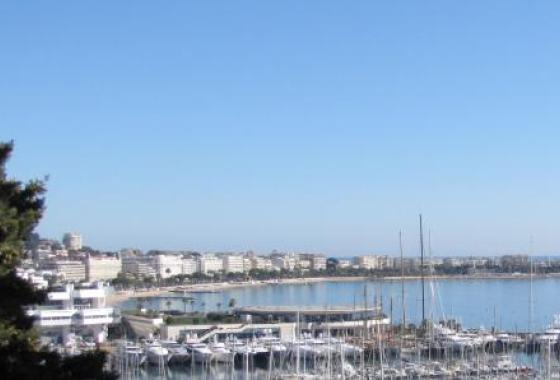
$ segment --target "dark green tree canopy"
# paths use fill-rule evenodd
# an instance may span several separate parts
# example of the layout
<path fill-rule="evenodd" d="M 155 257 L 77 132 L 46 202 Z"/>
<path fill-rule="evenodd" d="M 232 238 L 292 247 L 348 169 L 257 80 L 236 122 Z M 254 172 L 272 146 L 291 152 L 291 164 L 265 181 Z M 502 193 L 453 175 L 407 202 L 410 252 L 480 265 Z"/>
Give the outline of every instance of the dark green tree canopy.
<path fill-rule="evenodd" d="M 13 149 L 13 142 L 0 144 L 0 378 L 5 379 L 117 379 L 116 373 L 104 371 L 106 355 L 103 351 L 97 351 L 72 357 L 63 357 L 58 353 L 46 351 L 39 346 L 32 319 L 26 315 L 24 307 L 44 301 L 45 294 L 37 291 L 26 281 L 16 276 L 15 269 L 22 260 L 27 237 L 33 237 L 32 232 L 40 220 L 44 210 L 45 200 L 45 186 L 42 181 L 34 180 L 24 184 L 7 176 L 6 166 Z"/>

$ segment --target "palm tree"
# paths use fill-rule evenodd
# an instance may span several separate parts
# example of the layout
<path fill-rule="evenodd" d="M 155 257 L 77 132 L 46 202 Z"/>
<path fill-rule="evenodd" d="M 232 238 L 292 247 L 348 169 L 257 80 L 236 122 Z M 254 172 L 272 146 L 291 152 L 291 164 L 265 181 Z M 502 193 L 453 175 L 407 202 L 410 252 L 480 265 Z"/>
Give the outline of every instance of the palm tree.
<path fill-rule="evenodd" d="M 144 303 L 145 299 L 143 297 L 139 297 L 138 299 L 137 297 L 137 310 L 140 311 L 144 308 Z"/>
<path fill-rule="evenodd" d="M 236 306 L 236 300 L 235 298 L 231 298 L 229 301 L 228 306 L 231 310 L 232 309 Z"/>
<path fill-rule="evenodd" d="M 187 314 L 186 305 L 189 304 L 191 308 L 191 314 L 193 311 L 193 306 L 195 302 L 195 299 L 192 297 L 183 297 L 182 299 L 185 311 Z"/>
<path fill-rule="evenodd" d="M 166 304 L 166 307 L 169 312 L 170 307 L 172 303 L 170 300 L 167 300 L 165 304 Z"/>
<path fill-rule="evenodd" d="M 217 302 L 216 305 L 218 310 L 221 311 L 222 304 L 221 302 Z"/>

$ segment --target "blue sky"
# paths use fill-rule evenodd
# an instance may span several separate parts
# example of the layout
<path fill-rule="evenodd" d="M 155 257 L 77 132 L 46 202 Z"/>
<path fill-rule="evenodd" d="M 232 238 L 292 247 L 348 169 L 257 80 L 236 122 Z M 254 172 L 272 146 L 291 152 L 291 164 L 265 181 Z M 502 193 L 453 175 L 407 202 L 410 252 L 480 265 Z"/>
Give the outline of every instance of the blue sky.
<path fill-rule="evenodd" d="M 531 234 L 537 254 L 560 253 L 559 153 L 560 25 L 557 21 L 560 2 L 498 1 L 322 1 L 112 2 L 108 1 L 8 2 L 0 3 L 0 140 L 15 139 L 17 149 L 8 169 L 12 175 L 25 179 L 49 175 L 48 209 L 38 231 L 42 234 L 58 238 L 66 231 L 81 231 L 87 244 L 108 250 L 124 247 L 213 250 L 293 250 L 319 252 L 340 256 L 374 252 L 397 253 L 399 228 L 404 230 L 407 255 L 417 255 L 417 214 L 422 212 L 432 232 L 434 254 L 497 254 L 527 251 Z"/>

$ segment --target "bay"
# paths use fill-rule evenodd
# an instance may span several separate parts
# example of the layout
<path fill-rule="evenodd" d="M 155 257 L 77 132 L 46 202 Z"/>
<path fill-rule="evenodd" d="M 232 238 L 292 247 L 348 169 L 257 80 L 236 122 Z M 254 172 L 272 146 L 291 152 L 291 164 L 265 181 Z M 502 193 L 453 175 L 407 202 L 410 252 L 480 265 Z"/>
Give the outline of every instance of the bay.
<path fill-rule="evenodd" d="M 560 289 L 560 278 L 538 278 L 533 280 L 533 297 L 532 318 L 530 311 L 530 281 L 526 278 L 521 279 L 448 279 L 426 281 L 426 317 L 432 316 L 436 320 L 454 317 L 466 328 L 491 328 L 495 326 L 502 330 L 513 331 L 527 331 L 531 324 L 535 330 L 541 330 L 551 322 L 554 314 L 560 313 L 560 306 L 557 296 Z M 400 323 L 402 313 L 401 304 L 401 282 L 392 280 L 361 280 L 359 281 L 335 281 L 313 282 L 302 284 L 275 284 L 234 288 L 215 293 L 199 293 L 191 294 L 195 299 L 194 304 L 185 303 L 179 298 L 161 296 L 150 298 L 144 303 L 145 308 L 157 310 L 213 311 L 218 310 L 227 310 L 231 299 L 235 300 L 236 307 L 245 306 L 307 306 L 311 305 L 327 307 L 331 305 L 364 306 L 364 286 L 367 290 L 367 302 L 370 306 L 375 302 L 382 303 L 383 310 L 387 315 L 392 316 L 395 323 Z M 421 290 L 421 281 L 417 279 L 405 280 L 405 306 L 407 323 L 419 323 L 422 313 Z M 123 309 L 136 309 L 138 301 L 130 298 L 119 306 Z"/>

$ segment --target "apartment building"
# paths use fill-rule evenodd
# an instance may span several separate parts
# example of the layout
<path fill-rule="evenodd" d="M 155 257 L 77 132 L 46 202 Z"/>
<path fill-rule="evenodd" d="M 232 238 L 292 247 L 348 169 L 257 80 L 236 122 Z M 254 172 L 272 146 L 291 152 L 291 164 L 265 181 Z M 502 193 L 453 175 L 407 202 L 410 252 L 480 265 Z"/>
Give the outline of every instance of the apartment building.
<path fill-rule="evenodd" d="M 251 263 L 251 269 L 253 269 L 264 270 L 269 271 L 273 269 L 272 261 L 270 258 L 258 256 L 254 256 L 249 258 L 249 259 Z"/>
<path fill-rule="evenodd" d="M 233 255 L 227 255 L 223 257 L 223 269 L 225 273 L 243 273 L 245 268 L 244 265 L 244 260 L 243 256 Z"/>
<path fill-rule="evenodd" d="M 96 281 L 101 281 L 110 280 L 116 278 L 118 274 L 122 271 L 122 262 L 118 256 L 114 257 L 107 256 L 101 257 L 96 257 L 88 256 L 85 263 L 86 269 L 86 280 L 91 282 Z"/>
<path fill-rule="evenodd" d="M 207 255 L 205 255 L 200 257 L 199 261 L 200 265 L 200 272 L 204 273 L 205 274 L 222 271 L 223 269 L 223 260 L 220 258 L 213 256 Z"/>
<path fill-rule="evenodd" d="M 378 269 L 393 268 L 393 260 L 389 256 L 385 255 L 365 255 L 363 256 L 357 256 L 355 259 L 355 263 L 359 268 L 371 270 L 372 269 Z"/>
<path fill-rule="evenodd" d="M 65 281 L 72 282 L 78 282 L 86 280 L 86 271 L 84 262 L 80 261 L 72 260 L 48 260 L 41 263 L 41 269 L 49 270 L 53 272 L 54 275 L 61 279 Z"/>
<path fill-rule="evenodd" d="M 311 259 L 311 267 L 312 269 L 317 271 L 326 270 L 326 266 L 327 260 L 325 256 L 321 255 L 313 255 Z"/>
<path fill-rule="evenodd" d="M 271 258 L 272 261 L 272 265 L 274 269 L 283 270 L 294 270 L 298 264 L 298 259 L 294 256 L 296 255 L 276 255 Z"/>
<path fill-rule="evenodd" d="M 151 257 L 139 256 L 134 256 L 130 255 L 121 259 L 122 265 L 122 272 L 128 274 L 132 275 L 139 278 L 146 277 L 156 277 L 156 273 L 153 265 L 153 261 Z"/>
<path fill-rule="evenodd" d="M 155 272 L 156 276 L 162 278 L 168 278 L 174 276 L 179 275 L 183 273 L 183 267 L 182 256 L 178 255 L 169 255 L 159 254 L 152 257 L 153 265 Z"/>
<path fill-rule="evenodd" d="M 200 271 L 199 262 L 196 258 L 192 257 L 183 257 L 182 262 L 182 274 L 186 275 L 190 275 Z"/>

